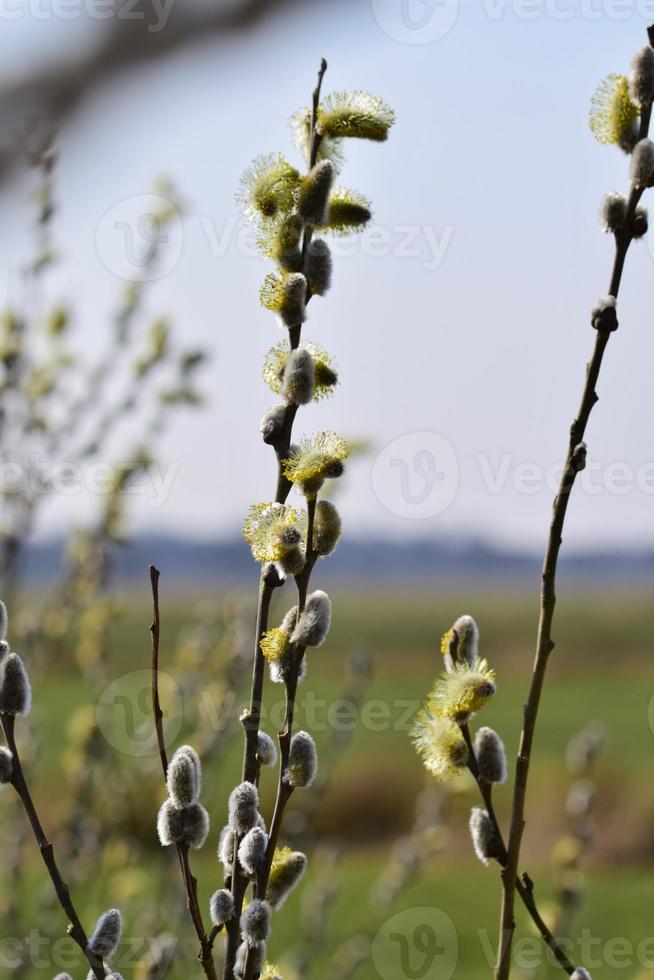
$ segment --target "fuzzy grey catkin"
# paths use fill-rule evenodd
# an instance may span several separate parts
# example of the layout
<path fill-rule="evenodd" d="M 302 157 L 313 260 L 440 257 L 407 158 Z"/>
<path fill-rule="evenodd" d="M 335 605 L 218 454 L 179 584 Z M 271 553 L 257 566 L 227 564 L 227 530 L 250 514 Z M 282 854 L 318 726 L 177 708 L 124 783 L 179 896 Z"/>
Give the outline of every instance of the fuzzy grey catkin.
<path fill-rule="evenodd" d="M 228 825 L 222 829 L 219 840 L 217 853 L 219 859 L 224 866 L 227 873 L 231 873 L 232 869 L 234 852 L 234 847 L 236 836 L 231 827 Z"/>
<path fill-rule="evenodd" d="M 168 799 L 163 804 L 158 814 L 157 829 L 160 841 L 163 846 L 178 845 L 187 845 L 197 849 L 201 848 L 205 841 L 209 831 L 209 818 L 206 810 L 201 804 L 195 803 L 187 807 L 176 808 L 172 800 Z"/>
<path fill-rule="evenodd" d="M 122 918 L 119 909 L 109 909 L 98 918 L 94 931 L 88 941 L 88 948 L 99 957 L 103 959 L 110 959 L 115 953 L 120 942 L 122 931 Z"/>
<path fill-rule="evenodd" d="M 317 752 L 314 740 L 307 732 L 301 731 L 292 736 L 287 769 L 287 780 L 292 787 L 307 787 L 314 781 L 317 771 Z"/>
<path fill-rule="evenodd" d="M 288 404 L 299 405 L 305 405 L 311 402 L 314 396 L 314 362 L 310 353 L 302 347 L 291 352 L 284 368 L 281 392 L 282 396 Z"/>
<path fill-rule="evenodd" d="M 272 867 L 266 892 L 266 899 L 273 909 L 277 910 L 282 907 L 288 896 L 299 883 L 305 872 L 307 865 L 307 858 L 302 852 L 296 851 L 276 856 Z"/>
<path fill-rule="evenodd" d="M 241 836 L 257 825 L 259 798 L 258 790 L 252 783 L 245 781 L 234 788 L 230 794 L 228 806 L 229 824 L 233 831 Z"/>
<path fill-rule="evenodd" d="M 478 655 L 479 641 L 479 630 L 475 620 L 470 614 L 466 614 L 459 617 L 454 623 L 452 628 L 456 636 L 456 656 L 458 661 L 466 664 L 472 668 Z"/>
<path fill-rule="evenodd" d="M 6 606 L 4 602 L 0 599 L 0 641 L 6 641 L 8 633 L 8 614 Z"/>
<path fill-rule="evenodd" d="M 335 174 L 334 166 L 331 160 L 326 159 L 317 163 L 303 179 L 301 185 L 298 206 L 299 213 L 306 223 L 312 225 L 319 225 L 324 223 L 327 213 L 329 197 L 333 183 Z"/>
<path fill-rule="evenodd" d="M 244 940 L 249 946 L 253 947 L 266 941 L 270 934 L 271 907 L 267 902 L 259 899 L 254 899 L 242 914 L 240 922 L 241 933 Z"/>
<path fill-rule="evenodd" d="M 591 321 L 593 328 L 598 330 L 602 329 L 611 332 L 618 329 L 617 306 L 616 298 L 612 296 L 608 296 L 598 301 L 591 314 Z"/>
<path fill-rule="evenodd" d="M 267 767 L 271 767 L 276 764 L 277 756 L 277 749 L 273 740 L 267 733 L 260 730 L 258 734 L 257 751 L 257 757 L 260 764 Z"/>
<path fill-rule="evenodd" d="M 570 980 L 592 980 L 591 974 L 584 968 L 577 968 L 571 976 Z"/>
<path fill-rule="evenodd" d="M 0 713 L 5 713 L 11 715 L 28 715 L 31 707 L 31 687 L 28 676 L 22 661 L 18 654 L 12 652 L 6 656 L 0 665 Z"/>
<path fill-rule="evenodd" d="M 299 647 L 319 647 L 326 640 L 331 624 L 331 602 L 328 596 L 324 591 L 316 590 L 308 596 L 304 609 L 300 615 L 296 626 L 291 636 L 291 641 Z"/>
<path fill-rule="evenodd" d="M 483 727 L 478 730 L 475 740 L 475 753 L 478 765 L 480 777 L 483 781 L 490 783 L 504 783 L 507 778 L 507 760 L 504 745 L 501 739 L 494 730 L 488 727 Z"/>
<path fill-rule="evenodd" d="M 13 772 L 13 756 L 10 750 L 5 747 L 0 747 L 0 785 L 7 785 L 11 780 Z"/>
<path fill-rule="evenodd" d="M 474 807 L 471 812 L 469 827 L 474 848 L 477 856 L 484 865 L 489 865 L 491 858 L 495 857 L 496 839 L 495 834 L 491 820 L 487 812 L 479 807 Z"/>
<path fill-rule="evenodd" d="M 235 977 L 240 978 L 244 976 L 248 955 L 249 953 L 250 962 L 253 963 L 255 975 L 260 972 L 263 968 L 266 957 L 266 942 L 251 944 L 244 942 L 238 948 L 235 961 L 234 972 Z"/>
<path fill-rule="evenodd" d="M 301 572 L 305 564 L 306 556 L 303 548 L 299 545 L 290 549 L 284 554 L 280 558 L 276 564 L 281 574 L 286 575 L 296 575 Z"/>
<path fill-rule="evenodd" d="M 260 430 L 264 443 L 268 445 L 274 445 L 279 440 L 283 433 L 285 419 L 287 408 L 286 403 L 275 406 L 264 415 L 260 424 Z"/>
<path fill-rule="evenodd" d="M 647 208 L 640 204 L 637 208 L 633 218 L 631 230 L 634 238 L 637 239 L 644 237 L 648 230 L 648 212 Z"/>
<path fill-rule="evenodd" d="M 633 58 L 630 79 L 630 91 L 632 99 L 642 107 L 649 105 L 654 97 L 654 51 L 650 45 L 646 45 L 639 50 Z"/>
<path fill-rule="evenodd" d="M 648 184 L 654 172 L 654 142 L 647 138 L 639 141 L 634 148 L 631 160 L 631 178 L 634 185 L 638 187 L 646 187 Z"/>
<path fill-rule="evenodd" d="M 283 286 L 283 296 L 279 311 L 279 316 L 284 326 L 293 327 L 301 325 L 305 319 L 305 309 L 307 284 L 305 276 L 300 273 L 291 273 L 286 276 Z"/>
<path fill-rule="evenodd" d="M 330 289 L 332 278 L 332 258 L 331 251 L 327 243 L 322 239 L 314 239 L 307 248 L 305 262 L 305 273 L 309 288 L 313 294 L 323 295 Z"/>
<path fill-rule="evenodd" d="M 122 974 L 112 970 L 108 967 L 104 966 L 104 972 L 105 980 L 125 980 Z M 88 971 L 86 980 L 96 980 L 95 973 L 91 970 Z"/>
<path fill-rule="evenodd" d="M 605 195 L 602 204 L 601 216 L 603 229 L 608 233 L 615 233 L 621 230 L 625 225 L 627 214 L 627 199 L 621 194 L 616 192 L 612 192 Z"/>
<path fill-rule="evenodd" d="M 54 978 L 54 980 L 72 980 L 72 979 L 68 973 L 58 973 Z"/>
<path fill-rule="evenodd" d="M 251 876 L 255 876 L 260 869 L 265 859 L 268 840 L 266 833 L 259 827 L 253 827 L 243 838 L 238 849 L 238 859 L 241 866 L 245 872 Z"/>
<path fill-rule="evenodd" d="M 222 889 L 215 892 L 210 899 L 210 916 L 212 923 L 216 926 L 223 925 L 233 918 L 235 909 L 233 896 L 229 890 Z"/>
<path fill-rule="evenodd" d="M 196 752 L 189 746 L 183 746 L 174 753 L 169 765 L 167 775 L 167 786 L 170 799 L 177 808 L 187 807 L 197 802 L 201 791 L 201 764 Z"/>
<path fill-rule="evenodd" d="M 318 556 L 325 557 L 333 553 L 342 533 L 342 524 L 340 516 L 335 506 L 327 500 L 321 500 L 317 503 L 315 515 L 313 534 L 313 549 Z"/>

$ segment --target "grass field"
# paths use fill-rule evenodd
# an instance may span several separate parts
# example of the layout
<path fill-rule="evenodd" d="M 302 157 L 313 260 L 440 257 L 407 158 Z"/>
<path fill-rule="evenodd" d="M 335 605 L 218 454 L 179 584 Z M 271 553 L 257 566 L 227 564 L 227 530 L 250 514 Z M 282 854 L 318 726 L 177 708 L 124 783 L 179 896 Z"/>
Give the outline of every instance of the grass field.
<path fill-rule="evenodd" d="M 498 671 L 498 695 L 483 713 L 483 723 L 498 729 L 513 757 L 532 660 L 536 602 L 523 595 L 472 596 L 333 594 L 336 621 L 327 646 L 310 654 L 309 674 L 301 690 L 297 724 L 316 732 L 326 782 L 314 808 L 299 798 L 288 818 L 294 841 L 312 837 L 310 869 L 304 884 L 276 917 L 269 955 L 284 964 L 309 942 L 313 963 L 300 974 L 308 979 L 350 976 L 339 956 L 359 954 L 362 963 L 354 975 L 361 980 L 399 980 L 412 976 L 475 980 L 488 975 L 498 918 L 499 884 L 496 869 L 482 867 L 471 852 L 466 825 L 470 807 L 477 802 L 470 784 L 455 785 L 448 800 L 446 825 L 416 875 L 387 909 L 370 903 L 370 890 L 387 865 L 393 843 L 413 826 L 416 801 L 427 781 L 406 734 L 411 718 L 439 668 L 438 638 L 458 614 L 471 611 L 481 624 L 482 652 Z M 634 980 L 649 961 L 654 971 L 654 901 L 654 808 L 652 700 L 654 693 L 651 597 L 566 595 L 560 603 L 554 655 L 539 725 L 523 858 L 547 907 L 557 882 L 550 853 L 566 829 L 564 803 L 571 780 L 562 763 L 568 738 L 592 718 L 605 724 L 609 737 L 595 775 L 598 786 L 594 840 L 584 863 L 585 897 L 576 919 L 575 955 L 584 956 L 594 978 L 621 976 Z M 143 954 L 144 938 L 170 931 L 194 948 L 182 903 L 175 856 L 157 846 L 154 824 L 163 793 L 147 719 L 148 607 L 145 595 L 124 601 L 113 634 L 106 676 L 93 686 L 66 652 L 55 660 L 44 657 L 42 676 L 36 677 L 34 721 L 20 726 L 38 805 L 48 830 L 59 843 L 86 923 L 108 906 L 119 905 L 125 914 L 127 936 L 136 939 L 117 967 L 127 980 L 148 975 L 131 963 Z M 163 589 L 163 657 L 171 747 L 202 732 L 207 754 L 205 802 L 213 819 L 210 839 L 194 860 L 204 906 L 222 878 L 213 847 L 224 818 L 225 796 L 237 778 L 241 753 L 237 719 L 244 691 L 223 709 L 220 651 L 199 664 L 180 655 L 178 641 L 198 599 L 169 598 Z M 20 972 L 13 969 L 8 941 L 36 929 L 55 940 L 63 924 L 29 840 L 19 850 L 31 858 L 19 885 L 9 869 L 0 880 L 4 940 L 0 953 L 0 976 L 54 977 L 53 957 Z M 368 649 L 375 663 L 371 681 L 352 698 L 347 662 L 355 649 Z M 522 922 L 521 967 L 515 976 L 542 978 L 557 974 L 532 966 L 543 959 L 528 927 Z M 0 822 L 12 847 L 22 820 L 8 790 L 0 800 Z M 332 888 L 335 895 L 317 924 L 309 919 L 319 889 Z M 68 803 L 73 790 L 94 816 L 88 827 Z M 273 732 L 281 705 L 279 688 L 267 686 L 273 708 L 266 727 Z M 275 776 L 266 772 L 262 791 L 264 810 L 269 816 Z M 192 976 L 180 955 L 166 976 L 178 980 Z M 498 812 L 506 820 L 509 790 L 498 788 Z"/>

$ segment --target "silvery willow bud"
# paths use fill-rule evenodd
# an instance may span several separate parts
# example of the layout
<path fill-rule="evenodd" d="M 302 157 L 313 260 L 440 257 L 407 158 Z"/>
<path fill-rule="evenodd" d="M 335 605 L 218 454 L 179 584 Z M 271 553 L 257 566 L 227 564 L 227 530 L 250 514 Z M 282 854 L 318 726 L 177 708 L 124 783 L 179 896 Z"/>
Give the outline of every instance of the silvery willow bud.
<path fill-rule="evenodd" d="M 646 138 L 639 141 L 634 148 L 631 160 L 631 179 L 633 184 L 637 187 L 646 187 L 648 184 L 654 172 L 654 144 L 651 140 Z"/>
<path fill-rule="evenodd" d="M 572 466 L 575 472 L 581 472 L 586 468 L 587 462 L 587 447 L 586 443 L 582 441 L 574 448 L 571 459 Z"/>
<path fill-rule="evenodd" d="M 7 784 L 11 781 L 13 770 L 13 756 L 10 750 L 4 747 L 0 747 L 0 785 Z"/>
<path fill-rule="evenodd" d="M 326 159 L 317 163 L 303 179 L 301 185 L 298 206 L 299 213 L 306 223 L 312 225 L 318 225 L 323 224 L 326 218 L 329 197 L 334 178 L 334 167 L 331 160 Z"/>
<path fill-rule="evenodd" d="M 277 755 L 277 750 L 273 739 L 265 732 L 259 731 L 258 735 L 257 750 L 257 757 L 260 764 L 269 767 L 276 765 Z"/>
<path fill-rule="evenodd" d="M 282 296 L 278 312 L 281 321 L 287 327 L 294 327 L 303 323 L 305 318 L 305 308 L 307 283 L 303 273 L 289 273 L 284 280 Z"/>
<path fill-rule="evenodd" d="M 28 716 L 31 706 L 31 688 L 27 673 L 20 657 L 14 652 L 5 657 L 0 665 L 0 713 Z"/>
<path fill-rule="evenodd" d="M 314 394 L 314 364 L 312 356 L 307 350 L 300 348 L 291 352 L 283 372 L 281 394 L 287 403 L 297 405 L 305 405 L 312 401 Z"/>
<path fill-rule="evenodd" d="M 287 408 L 286 404 L 280 404 L 272 408 L 262 419 L 260 425 L 260 430 L 265 444 L 274 445 L 280 438 L 283 432 L 284 424 Z"/>
<path fill-rule="evenodd" d="M 9 644 L 6 640 L 0 640 L 0 666 L 2 665 L 3 661 L 6 657 L 11 652 Z"/>
<path fill-rule="evenodd" d="M 301 731 L 293 736 L 291 742 L 286 777 L 289 784 L 294 787 L 305 787 L 310 785 L 314 780 L 317 770 L 317 753 L 314 740 L 307 732 Z"/>
<path fill-rule="evenodd" d="M 479 634 L 479 630 L 475 619 L 470 615 L 463 615 L 454 622 L 452 629 L 454 634 L 456 634 L 456 658 L 459 663 L 467 663 L 472 668 L 478 656 Z"/>
<path fill-rule="evenodd" d="M 255 876 L 261 867 L 265 859 L 268 837 L 262 828 L 258 827 L 253 827 L 243 838 L 238 850 L 238 858 L 241 865 L 245 872 L 251 876 Z"/>
<path fill-rule="evenodd" d="M 72 980 L 72 979 L 68 973 L 60 973 L 53 979 L 56 980 Z"/>
<path fill-rule="evenodd" d="M 627 215 L 627 200 L 622 194 L 615 192 L 611 192 L 606 195 L 603 200 L 601 216 L 602 218 L 602 225 L 605 231 L 615 233 L 619 231 L 624 227 Z"/>
<path fill-rule="evenodd" d="M 630 78 L 630 91 L 632 99 L 642 107 L 649 105 L 654 97 L 654 51 L 650 45 L 646 45 L 637 52 L 632 62 L 632 70 Z"/>
<path fill-rule="evenodd" d="M 592 780 L 588 779 L 578 779 L 570 788 L 566 801 L 566 811 L 569 816 L 578 819 L 588 816 L 591 811 L 596 789 Z"/>
<path fill-rule="evenodd" d="M 475 750 L 480 778 L 487 783 L 504 783 L 507 778 L 507 762 L 505 750 L 502 740 L 492 728 L 483 727 L 478 730 L 475 741 Z"/>
<path fill-rule="evenodd" d="M 262 942 L 251 945 L 244 941 L 238 948 L 235 961 L 234 972 L 235 977 L 240 978 L 244 977 L 246 965 L 248 957 L 254 968 L 254 974 L 260 973 L 263 968 L 266 955 L 266 943 Z"/>
<path fill-rule="evenodd" d="M 592 976 L 586 969 L 582 968 L 577 968 L 571 976 L 570 980 L 592 980 Z"/>
<path fill-rule="evenodd" d="M 210 917 L 212 922 L 216 927 L 224 924 L 232 919 L 234 915 L 234 900 L 231 892 L 226 889 L 222 889 L 215 892 L 210 900 Z"/>
<path fill-rule="evenodd" d="M 233 864 L 234 850 L 236 835 L 229 825 L 226 825 L 221 832 L 218 844 L 218 858 L 224 866 L 227 873 L 231 873 Z"/>
<path fill-rule="evenodd" d="M 8 632 L 8 615 L 5 603 L 0 599 L 0 641 L 6 641 Z"/>
<path fill-rule="evenodd" d="M 334 551 L 342 532 L 342 523 L 336 507 L 330 502 L 326 500 L 320 500 L 317 504 L 315 514 L 312 543 L 314 552 L 321 557 L 326 557 Z"/>
<path fill-rule="evenodd" d="M 240 922 L 241 933 L 244 940 L 249 946 L 253 947 L 265 942 L 270 934 L 271 906 L 266 902 L 255 898 L 243 913 Z"/>
<path fill-rule="evenodd" d="M 266 899 L 273 909 L 277 910 L 282 906 L 289 895 L 299 882 L 304 874 L 307 866 L 307 858 L 303 853 L 285 848 L 280 851 L 276 851 L 273 860 L 266 892 Z"/>
<path fill-rule="evenodd" d="M 304 549 L 299 546 L 289 548 L 286 553 L 282 555 L 276 563 L 278 570 L 284 575 L 296 575 L 300 573 L 305 566 L 306 557 Z"/>
<path fill-rule="evenodd" d="M 327 243 L 321 239 L 314 239 L 307 248 L 305 262 L 305 273 L 309 288 L 313 294 L 324 295 L 330 288 L 332 276 L 332 258 L 330 249 Z"/>
<path fill-rule="evenodd" d="M 483 864 L 488 865 L 491 859 L 498 856 L 498 841 L 490 818 L 487 811 L 475 806 L 471 812 L 469 827 L 476 855 Z"/>
<path fill-rule="evenodd" d="M 119 909 L 110 909 L 99 917 L 92 935 L 88 941 L 88 948 L 99 957 L 103 959 L 110 959 L 116 951 L 120 942 L 122 931 L 122 919 Z"/>
<path fill-rule="evenodd" d="M 291 640 L 297 647 L 319 647 L 326 639 L 331 623 L 331 602 L 325 591 L 317 590 L 308 596 L 304 609 L 300 615 L 296 626 L 291 636 Z"/>
<path fill-rule="evenodd" d="M 173 844 L 190 846 L 199 849 L 204 843 L 209 831 L 209 820 L 207 812 L 201 804 L 195 803 L 188 807 L 176 808 L 172 800 L 167 799 L 161 808 L 158 815 L 157 828 L 160 841 L 163 846 L 169 846 Z"/>
<path fill-rule="evenodd" d="M 608 296 L 598 302 L 597 306 L 593 310 L 591 316 L 591 322 L 594 329 L 612 332 L 618 329 L 617 306 L 616 297 Z"/>
<path fill-rule="evenodd" d="M 201 764 L 196 752 L 189 746 L 183 746 L 176 751 L 169 765 L 167 775 L 167 787 L 170 798 L 177 809 L 189 806 L 198 800 L 201 790 Z"/>
<path fill-rule="evenodd" d="M 124 980 L 123 976 L 122 974 L 111 970 L 109 967 L 103 966 L 104 972 L 105 980 Z M 89 970 L 86 980 L 96 980 L 96 975 L 93 970 Z"/>
<path fill-rule="evenodd" d="M 648 230 L 648 211 L 644 206 L 639 205 L 636 210 L 632 223 L 632 233 L 634 238 L 637 239 L 644 237 Z"/>
<path fill-rule="evenodd" d="M 252 783 L 245 781 L 233 789 L 230 795 L 228 804 L 229 824 L 233 831 L 240 835 L 244 834 L 257 825 L 259 798 L 258 790 Z"/>

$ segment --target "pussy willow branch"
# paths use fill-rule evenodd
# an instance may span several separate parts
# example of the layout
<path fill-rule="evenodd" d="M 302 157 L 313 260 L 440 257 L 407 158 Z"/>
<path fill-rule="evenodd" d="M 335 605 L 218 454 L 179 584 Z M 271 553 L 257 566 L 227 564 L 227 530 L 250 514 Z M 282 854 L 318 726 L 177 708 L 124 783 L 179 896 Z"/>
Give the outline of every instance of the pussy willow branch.
<path fill-rule="evenodd" d="M 265 673 L 265 659 L 261 651 L 261 640 L 268 628 L 268 616 L 274 587 L 274 573 L 264 567 L 261 574 L 255 635 L 255 646 L 250 705 L 243 719 L 245 734 L 243 780 L 257 783 L 259 774 L 257 747 Z M 226 927 L 227 936 L 223 980 L 232 980 L 236 953 L 240 939 L 239 919 L 248 882 L 240 872 L 237 855 L 238 837 L 235 841 L 231 880 L 231 888 L 235 905 L 235 915 Z M 275 838 L 277 839 L 285 805 L 281 803 L 283 775 L 288 757 L 286 742 L 290 746 L 294 702 L 301 662 L 301 657 L 297 662 L 295 674 L 286 685 L 286 707 L 284 727 L 279 736 L 280 746 L 280 775 L 270 840 L 277 816 L 279 824 Z M 297 409 L 297 405 L 288 405 L 285 411 L 281 435 L 274 448 L 276 454 L 278 471 L 275 501 L 284 505 L 292 486 L 284 474 L 284 462 L 288 456 Z M 316 123 L 323 78 L 327 68 L 327 62 L 323 57 L 319 68 L 316 86 L 312 95 L 311 124 L 311 141 L 309 170 L 315 165 L 322 136 L 316 133 Z M 302 326 L 299 324 L 289 329 L 289 344 L 292 351 L 300 345 Z M 302 249 L 303 265 L 312 235 L 312 226 L 306 226 L 303 232 Z M 246 977 L 251 976 L 252 963 L 246 969 Z M 311 292 L 307 291 L 306 304 L 311 300 Z M 313 535 L 308 535 L 308 549 Z M 259 897 L 266 895 L 258 889 Z"/>
<path fill-rule="evenodd" d="M 150 627 L 151 637 L 151 684 L 153 716 L 164 781 L 166 783 L 168 768 L 168 760 L 163 727 L 163 714 L 160 703 L 159 690 L 159 650 L 160 636 L 159 571 L 154 565 L 150 565 L 149 570 L 153 604 L 153 620 Z M 207 980 L 218 980 L 212 950 L 214 937 L 210 937 L 205 930 L 197 893 L 197 881 L 191 872 L 188 845 L 176 845 L 187 899 L 187 907 L 200 944 L 198 956 Z"/>
<path fill-rule="evenodd" d="M 14 715 L 0 714 L 0 722 L 4 731 L 7 745 L 13 756 L 13 765 L 11 782 L 23 805 L 59 902 L 69 922 L 68 933 L 80 948 L 86 959 L 94 976 L 99 980 L 103 980 L 105 972 L 102 958 L 95 955 L 88 947 L 88 939 L 71 898 L 68 887 L 62 877 L 55 859 L 53 846 L 46 835 L 39 818 L 25 778 L 15 738 L 15 719 Z"/>
<path fill-rule="evenodd" d="M 565 952 L 541 916 L 534 897 L 534 885 L 532 880 L 526 873 L 516 879 L 515 887 L 541 937 L 553 954 L 558 964 L 570 975 L 574 974 L 575 967 L 568 958 Z M 467 724 L 462 726 L 462 733 L 468 747 L 469 755 L 468 767 L 477 784 L 493 828 L 500 853 L 494 856 L 501 868 L 505 868 L 507 861 L 507 850 L 499 823 L 494 808 L 492 796 L 492 785 L 481 779 L 478 765 L 468 726 Z"/>
<path fill-rule="evenodd" d="M 539 620 L 536 651 L 529 696 L 525 708 L 516 769 L 507 859 L 502 875 L 503 894 L 497 962 L 495 969 L 496 980 L 507 980 L 510 974 L 512 942 L 515 930 L 515 894 L 525 820 L 525 802 L 533 744 L 540 702 L 549 659 L 555 645 L 551 635 L 556 601 L 556 579 L 558 560 L 569 499 L 578 471 L 575 458 L 575 449 L 583 441 L 591 411 L 598 400 L 596 387 L 604 355 L 610 336 L 610 329 L 599 326 L 592 357 L 589 363 L 579 411 L 571 426 L 566 462 L 553 508 L 553 512 L 543 566 Z M 643 188 L 632 186 L 628 201 L 627 218 L 623 229 L 616 233 L 616 250 L 608 295 L 618 298 L 626 256 L 633 238 L 632 225 L 637 206 L 643 194 Z M 652 104 L 642 109 L 639 139 L 647 138 L 649 130 Z M 654 28 L 649 28 L 650 44 L 654 39 Z"/>

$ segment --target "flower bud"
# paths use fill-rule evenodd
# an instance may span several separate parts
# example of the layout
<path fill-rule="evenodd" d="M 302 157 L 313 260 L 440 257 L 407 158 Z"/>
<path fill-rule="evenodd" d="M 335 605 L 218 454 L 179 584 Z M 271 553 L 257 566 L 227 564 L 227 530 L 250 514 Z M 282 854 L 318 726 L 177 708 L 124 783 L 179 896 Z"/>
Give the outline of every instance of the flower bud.
<path fill-rule="evenodd" d="M 570 980 L 592 980 L 591 974 L 587 970 L 583 968 L 577 968 L 571 976 Z"/>
<path fill-rule="evenodd" d="M 275 911 L 282 907 L 288 896 L 297 885 L 303 876 L 307 866 L 307 857 L 301 852 L 297 851 L 293 852 L 288 847 L 281 850 L 276 850 L 272 864 L 265 898 Z"/>
<path fill-rule="evenodd" d="M 240 979 L 244 977 L 246 966 L 248 959 L 254 968 L 254 976 L 262 970 L 266 955 L 266 943 L 262 942 L 251 945 L 244 941 L 238 948 L 235 961 L 234 972 L 234 976 Z"/>
<path fill-rule="evenodd" d="M 323 295 L 330 289 L 332 274 L 332 258 L 330 248 L 323 239 L 315 239 L 309 245 L 306 252 L 305 267 L 305 273 L 309 288 L 313 294 Z"/>
<path fill-rule="evenodd" d="M 60 973 L 53 979 L 56 980 L 72 980 L 72 979 L 68 973 Z"/>
<path fill-rule="evenodd" d="M 619 325 L 617 317 L 617 305 L 615 297 L 609 296 L 598 302 L 597 306 L 593 310 L 591 314 L 591 322 L 594 329 L 610 332 L 617 330 Z"/>
<path fill-rule="evenodd" d="M 210 916 L 212 923 L 216 926 L 221 926 L 233 918 L 234 914 L 234 900 L 231 892 L 226 889 L 222 889 L 215 892 L 210 900 Z"/>
<path fill-rule="evenodd" d="M 10 750 L 4 747 L 0 747 L 0 785 L 4 785 L 10 783 L 13 772 L 13 756 Z"/>
<path fill-rule="evenodd" d="M 6 641 L 8 632 L 8 614 L 5 603 L 0 599 L 0 641 Z"/>
<path fill-rule="evenodd" d="M 654 98 L 654 51 L 650 45 L 646 45 L 637 52 L 632 62 L 632 70 L 630 78 L 630 92 L 632 99 L 642 107 L 648 106 Z"/>
<path fill-rule="evenodd" d="M 281 404 L 273 407 L 262 419 L 260 425 L 260 431 L 262 435 L 264 443 L 268 445 L 275 445 L 279 440 L 283 432 L 287 408 L 286 404 Z"/>
<path fill-rule="evenodd" d="M 648 184 L 654 172 L 654 144 L 651 140 L 646 138 L 639 141 L 634 148 L 631 161 L 631 179 L 633 184 L 637 187 L 646 187 Z"/>
<path fill-rule="evenodd" d="M 99 957 L 103 959 L 109 959 L 114 955 L 119 945 L 122 932 L 122 918 L 118 909 L 110 909 L 99 917 L 92 935 L 88 941 L 88 948 Z"/>
<path fill-rule="evenodd" d="M 259 827 L 253 827 L 243 838 L 238 850 L 238 858 L 241 866 L 247 874 L 254 877 L 258 872 L 262 865 L 265 859 L 268 840 L 266 833 Z"/>
<path fill-rule="evenodd" d="M 300 348 L 291 352 L 283 372 L 281 394 L 287 403 L 297 405 L 305 405 L 313 400 L 314 392 L 314 363 L 310 353 L 304 349 Z"/>
<path fill-rule="evenodd" d="M 473 667 L 478 655 L 479 635 L 479 630 L 475 620 L 471 615 L 462 615 L 453 623 L 452 631 L 456 639 L 456 653 L 455 658 L 458 663 L 467 663 L 469 667 Z"/>
<path fill-rule="evenodd" d="M 233 789 L 230 795 L 228 804 L 229 824 L 233 831 L 240 835 L 245 834 L 257 824 L 259 797 L 257 788 L 252 783 L 245 781 Z"/>
<path fill-rule="evenodd" d="M 218 858 L 224 866 L 227 873 L 231 874 L 233 863 L 234 847 L 236 836 L 234 832 L 228 824 L 221 832 L 218 844 Z"/>
<path fill-rule="evenodd" d="M 303 230 L 303 220 L 297 215 L 288 215 L 281 223 L 272 240 L 270 251 L 271 256 L 281 268 L 290 271 L 297 271 L 301 269 L 302 259 L 300 247 L 300 242 Z"/>
<path fill-rule="evenodd" d="M 603 228 L 608 233 L 615 233 L 619 231 L 624 227 L 627 215 L 627 200 L 623 195 L 616 192 L 610 192 L 603 199 L 601 215 Z"/>
<path fill-rule="evenodd" d="M 257 750 L 257 757 L 260 764 L 269 767 L 276 765 L 277 755 L 277 749 L 273 740 L 266 732 L 259 731 L 258 735 Z"/>
<path fill-rule="evenodd" d="M 323 223 L 326 215 L 329 197 L 334 178 L 334 166 L 330 160 L 324 159 L 316 164 L 303 179 L 301 185 L 298 206 L 299 213 L 306 223 L 312 225 L 319 225 Z"/>
<path fill-rule="evenodd" d="M 300 731 L 292 737 L 291 742 L 286 777 L 289 784 L 295 788 L 309 786 L 315 778 L 317 770 L 317 753 L 314 739 L 306 732 Z"/>
<path fill-rule="evenodd" d="M 334 551 L 342 532 L 342 524 L 340 516 L 335 506 L 327 500 L 320 500 L 317 504 L 315 514 L 312 543 L 315 554 L 321 557 L 326 557 Z"/>
<path fill-rule="evenodd" d="M 240 920 L 241 934 L 248 946 L 253 947 L 265 942 L 270 934 L 271 909 L 269 903 L 255 898 L 243 913 Z"/>
<path fill-rule="evenodd" d="M 317 590 L 308 596 L 304 609 L 300 615 L 296 626 L 291 636 L 291 640 L 297 647 L 320 647 L 326 638 L 331 624 L 331 602 L 325 591 Z"/>
<path fill-rule="evenodd" d="M 176 751 L 169 765 L 167 775 L 167 786 L 169 795 L 175 807 L 180 808 L 187 807 L 197 802 L 201 791 L 201 764 L 196 752 L 189 746 L 183 746 Z"/>
<path fill-rule="evenodd" d="M 586 443 L 582 441 L 574 448 L 571 459 L 572 467 L 576 473 L 582 472 L 586 468 L 587 462 L 587 447 Z"/>
<path fill-rule="evenodd" d="M 168 799 L 162 806 L 159 812 L 157 824 L 158 835 L 162 846 L 169 846 L 173 844 L 190 846 L 199 849 L 204 843 L 209 831 L 209 818 L 206 810 L 201 804 L 195 803 L 188 807 L 176 808 L 172 800 Z"/>
<path fill-rule="evenodd" d="M 491 859 L 498 856 L 498 842 L 492 822 L 486 810 L 474 806 L 471 812 L 469 827 L 476 855 L 483 864 L 488 865 Z"/>
<path fill-rule="evenodd" d="M 481 780 L 488 783 L 504 783 L 507 778 L 507 760 L 504 746 L 502 741 L 495 731 L 487 727 L 483 727 L 478 730 L 475 741 L 475 753 Z"/>
<path fill-rule="evenodd" d="M 648 232 L 648 211 L 644 206 L 639 205 L 636 210 L 632 223 L 632 232 L 634 239 L 640 239 Z"/>
<path fill-rule="evenodd" d="M 0 713 L 11 715 L 28 715 L 31 707 L 31 688 L 27 673 L 20 657 L 15 653 L 10 653 L 2 661 L 0 665 Z"/>
<path fill-rule="evenodd" d="M 298 546 L 290 549 L 280 557 L 277 563 L 278 571 L 284 575 L 296 575 L 300 573 L 304 567 L 306 559 L 305 551 L 302 547 Z"/>

